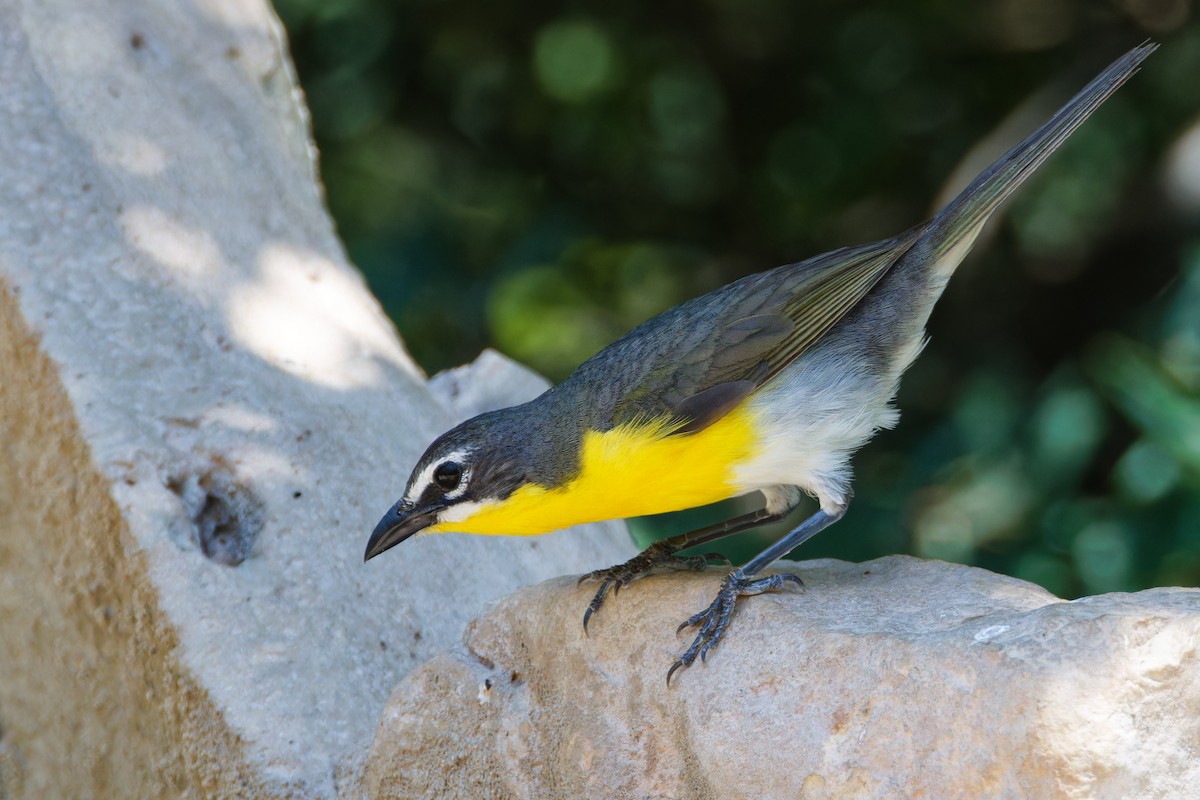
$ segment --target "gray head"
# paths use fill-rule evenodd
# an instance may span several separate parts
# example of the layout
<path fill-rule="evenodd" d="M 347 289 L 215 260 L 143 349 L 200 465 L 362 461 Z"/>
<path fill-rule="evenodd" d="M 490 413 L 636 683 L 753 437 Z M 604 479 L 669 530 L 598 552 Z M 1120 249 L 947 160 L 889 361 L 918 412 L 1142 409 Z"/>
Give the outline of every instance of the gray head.
<path fill-rule="evenodd" d="M 527 458 L 522 443 L 526 438 L 513 432 L 522 406 L 482 414 L 462 423 L 439 437 L 430 445 L 412 470 L 403 495 L 379 522 L 369 540 L 365 555 L 368 560 L 419 532 L 438 525 L 463 521 L 481 508 L 503 500 L 528 481 Z"/>

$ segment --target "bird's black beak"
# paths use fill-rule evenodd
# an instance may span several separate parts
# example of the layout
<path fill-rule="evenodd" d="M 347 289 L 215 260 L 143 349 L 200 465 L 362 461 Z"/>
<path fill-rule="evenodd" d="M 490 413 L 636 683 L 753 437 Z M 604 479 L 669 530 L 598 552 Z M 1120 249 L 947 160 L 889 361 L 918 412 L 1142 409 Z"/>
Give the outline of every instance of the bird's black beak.
<path fill-rule="evenodd" d="M 445 506 L 433 505 L 416 508 L 411 504 L 400 501 L 395 504 L 377 524 L 367 544 L 364 561 L 369 560 L 436 522 L 438 512 Z"/>

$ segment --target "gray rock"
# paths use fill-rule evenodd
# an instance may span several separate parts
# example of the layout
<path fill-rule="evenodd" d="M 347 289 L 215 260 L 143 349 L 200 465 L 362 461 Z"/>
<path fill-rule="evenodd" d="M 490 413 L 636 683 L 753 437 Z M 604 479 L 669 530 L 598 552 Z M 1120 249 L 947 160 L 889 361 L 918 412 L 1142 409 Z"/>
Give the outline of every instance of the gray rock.
<path fill-rule="evenodd" d="M 486 412 L 523 403 L 537 396 L 550 387 L 549 382 L 542 376 L 489 348 L 484 350 L 472 363 L 441 372 L 429 379 L 427 387 L 439 404 L 448 411 L 454 424 Z"/>
<path fill-rule="evenodd" d="M 0 569 L 0 797 L 331 796 L 369 739 L 389 692 L 413 667 L 451 644 L 484 604 L 527 583 L 624 559 L 634 548 L 621 523 L 531 540 L 431 535 L 363 566 L 362 554 L 369 531 L 399 493 L 417 455 L 460 411 L 440 405 L 343 252 L 322 203 L 306 118 L 274 13 L 262 0 L 59 0 L 0 4 Z M 467 381 L 472 396 L 515 392 Z"/>
<path fill-rule="evenodd" d="M 739 605 L 730 634 L 708 660 L 676 675 L 669 690 L 663 681 L 668 666 L 689 640 L 673 633 L 679 621 L 710 602 L 722 573 L 654 576 L 628 588 L 593 620 L 589 638 L 580 627 L 580 612 L 591 592 L 568 579 L 553 580 L 506 597 L 468 627 L 464 645 L 433 659 L 399 684 L 383 716 L 360 790 L 373 798 L 841 798 L 1194 798 L 1200 781 L 1200 590 L 1160 589 L 1063 601 L 1033 585 L 973 568 L 900 556 L 859 564 L 825 560 L 783 565 L 801 573 L 809 589 L 761 595 Z"/>

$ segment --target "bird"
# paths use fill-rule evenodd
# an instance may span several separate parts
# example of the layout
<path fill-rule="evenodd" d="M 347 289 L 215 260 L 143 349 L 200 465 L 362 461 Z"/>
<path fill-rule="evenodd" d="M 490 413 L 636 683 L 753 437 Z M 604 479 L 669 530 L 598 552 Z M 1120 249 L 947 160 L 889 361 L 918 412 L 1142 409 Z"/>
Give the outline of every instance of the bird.
<path fill-rule="evenodd" d="M 674 570 L 705 570 L 714 561 L 730 563 L 717 553 L 686 555 L 683 551 L 787 517 L 807 495 L 817 500 L 817 510 L 749 561 L 729 571 L 711 604 L 685 619 L 677 630 L 696 629 L 691 645 L 668 667 L 667 686 L 675 672 L 705 658 L 725 636 L 740 598 L 804 583 L 795 573 L 763 573 L 767 567 L 843 517 L 851 500 L 851 458 L 877 431 L 895 426 L 899 414 L 893 403 L 901 377 L 925 346 L 927 321 L 946 284 L 996 210 L 1067 138 L 1134 74 L 1158 45 L 1147 41 L 1114 61 L 1047 121 L 982 172 L 933 217 L 890 239 L 841 249 L 742 278 L 668 310 L 642 324 L 583 363 L 570 376 L 527 403 L 484 413 L 461 423 L 432 442 L 413 468 L 404 490 L 371 533 L 363 560 L 369 560 L 416 534 L 534 535 L 595 521 L 676 511 L 758 491 L 763 507 L 711 526 L 661 539 L 627 562 L 583 575 L 600 584 L 583 614 L 583 630 L 608 597 L 644 576 Z"/>

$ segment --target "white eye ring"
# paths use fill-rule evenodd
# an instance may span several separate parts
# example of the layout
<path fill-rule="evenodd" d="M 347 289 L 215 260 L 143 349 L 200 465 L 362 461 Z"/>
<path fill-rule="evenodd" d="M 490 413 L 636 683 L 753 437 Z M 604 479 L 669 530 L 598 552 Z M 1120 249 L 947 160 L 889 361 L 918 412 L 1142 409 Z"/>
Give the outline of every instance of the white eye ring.
<path fill-rule="evenodd" d="M 411 479 L 404 497 L 409 503 L 419 504 L 424 493 L 431 486 L 436 487 L 444 499 L 455 500 L 465 492 L 472 472 L 468 462 L 471 450 L 465 448 L 444 454 L 439 460 L 428 463 Z M 461 469 L 461 477 L 455 489 L 447 490 L 436 481 L 434 472 L 447 463 L 456 463 Z"/>

